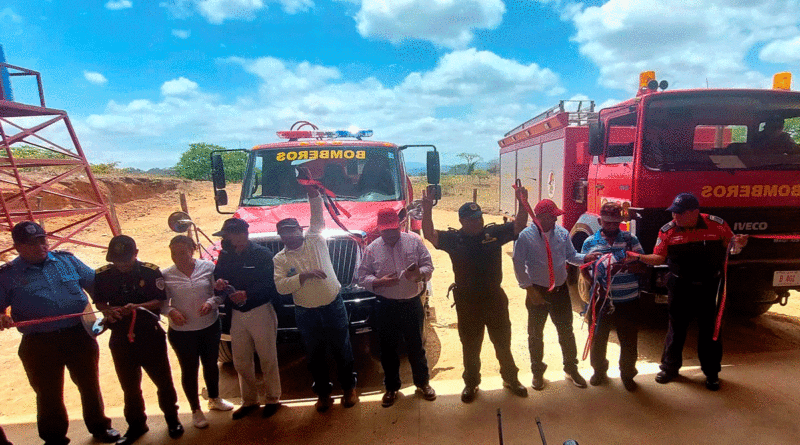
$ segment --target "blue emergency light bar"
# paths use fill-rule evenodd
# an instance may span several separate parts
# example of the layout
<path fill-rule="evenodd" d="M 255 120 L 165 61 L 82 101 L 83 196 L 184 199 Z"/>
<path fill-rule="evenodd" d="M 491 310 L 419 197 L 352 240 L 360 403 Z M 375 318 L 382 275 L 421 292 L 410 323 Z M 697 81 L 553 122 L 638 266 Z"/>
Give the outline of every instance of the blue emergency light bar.
<path fill-rule="evenodd" d="M 336 130 L 332 131 L 314 130 L 302 130 L 300 131 L 281 131 L 277 132 L 277 137 L 284 139 L 293 139 L 308 138 L 325 139 L 348 138 L 353 138 L 360 139 L 364 137 L 370 137 L 374 134 L 372 130 L 361 130 L 354 133 L 348 130 Z"/>

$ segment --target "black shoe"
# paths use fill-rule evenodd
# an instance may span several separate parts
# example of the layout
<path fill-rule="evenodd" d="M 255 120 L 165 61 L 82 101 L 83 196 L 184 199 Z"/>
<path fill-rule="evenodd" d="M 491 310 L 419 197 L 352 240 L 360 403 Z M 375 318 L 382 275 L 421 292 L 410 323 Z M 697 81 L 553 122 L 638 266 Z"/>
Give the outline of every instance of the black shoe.
<path fill-rule="evenodd" d="M 327 411 L 333 404 L 333 400 L 330 395 L 323 395 L 325 396 L 320 395 L 317 402 L 315 403 L 315 407 L 318 412 L 323 413 Z"/>
<path fill-rule="evenodd" d="M 634 378 L 621 378 L 624 387 L 627 391 L 631 392 L 635 391 L 638 387 L 638 384 L 632 379 Z"/>
<path fill-rule="evenodd" d="M 595 372 L 591 377 L 589 381 L 589 385 L 590 384 L 593 386 L 597 386 L 602 385 L 608 382 L 608 378 L 606 373 L 604 372 Z"/>
<path fill-rule="evenodd" d="M 532 382 L 532 387 L 534 390 L 541 391 L 545 386 L 545 382 L 542 374 L 534 374 Z"/>
<path fill-rule="evenodd" d="M 143 427 L 129 428 L 126 432 L 116 443 L 118 445 L 128 445 L 132 444 L 138 440 L 142 436 L 149 431 L 149 427 L 145 425 Z"/>
<path fill-rule="evenodd" d="M 475 399 L 479 390 L 478 386 L 466 386 L 462 392 L 461 397 L 462 402 L 466 403 L 470 403 L 475 400 Z"/>
<path fill-rule="evenodd" d="M 678 373 L 674 373 L 665 371 L 660 371 L 655 377 L 655 381 L 658 383 L 662 384 L 666 384 L 675 379 L 678 375 Z"/>
<path fill-rule="evenodd" d="M 503 387 L 509 389 L 511 393 L 519 397 L 525 398 L 528 396 L 528 392 L 525 386 L 523 386 L 517 379 L 513 382 L 503 381 Z"/>
<path fill-rule="evenodd" d="M 263 406 L 262 413 L 262 418 L 268 418 L 274 415 L 278 410 L 281 406 L 281 404 L 279 403 L 268 403 Z"/>
<path fill-rule="evenodd" d="M 95 441 L 105 443 L 116 443 L 121 437 L 119 432 L 116 429 L 110 428 L 101 432 L 93 434 Z"/>
<path fill-rule="evenodd" d="M 251 405 L 243 405 L 237 409 L 232 412 L 232 419 L 237 420 L 241 419 L 245 417 L 259 408 L 259 404 L 255 404 Z"/>
<path fill-rule="evenodd" d="M 168 422 L 168 434 L 170 438 L 175 439 L 180 438 L 184 433 L 184 429 L 182 425 L 178 420 L 173 422 Z"/>
<path fill-rule="evenodd" d="M 396 391 L 387 390 L 383 397 L 382 396 L 382 401 L 381 403 L 382 407 L 391 407 L 395 402 L 398 396 L 398 392 Z"/>
<path fill-rule="evenodd" d="M 576 386 L 580 388 L 587 388 L 587 382 L 580 374 L 576 369 L 572 371 L 565 371 L 565 375 L 566 379 L 572 382 Z"/>
<path fill-rule="evenodd" d="M 428 384 L 425 385 L 420 387 L 417 387 L 417 391 L 421 393 L 424 400 L 431 401 L 435 400 L 437 396 L 435 390 Z"/>
<path fill-rule="evenodd" d="M 718 377 L 719 376 L 708 376 L 705 385 L 708 390 L 714 391 L 718 391 L 720 388 L 720 381 Z"/>

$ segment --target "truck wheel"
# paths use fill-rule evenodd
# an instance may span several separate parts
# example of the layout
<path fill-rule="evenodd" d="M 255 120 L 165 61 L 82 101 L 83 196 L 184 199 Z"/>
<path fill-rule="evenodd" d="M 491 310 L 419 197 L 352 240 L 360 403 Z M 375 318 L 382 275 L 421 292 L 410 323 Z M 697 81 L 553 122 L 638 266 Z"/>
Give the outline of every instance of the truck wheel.
<path fill-rule="evenodd" d="M 738 315 L 748 318 L 754 318 L 764 314 L 772 307 L 772 303 L 749 303 L 734 307 L 734 312 Z"/>
<path fill-rule="evenodd" d="M 231 342 L 223 340 L 219 344 L 219 352 L 218 361 L 223 364 L 230 363 L 233 361 L 232 357 Z"/>

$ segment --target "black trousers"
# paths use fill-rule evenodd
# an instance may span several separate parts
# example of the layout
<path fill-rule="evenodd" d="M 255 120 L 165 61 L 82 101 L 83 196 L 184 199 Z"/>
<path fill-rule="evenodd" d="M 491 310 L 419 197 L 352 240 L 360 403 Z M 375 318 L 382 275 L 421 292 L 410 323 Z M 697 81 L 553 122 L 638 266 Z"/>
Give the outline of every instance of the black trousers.
<path fill-rule="evenodd" d="M 68 415 L 63 401 L 64 369 L 69 370 L 70 377 L 78 388 L 81 398 L 84 421 L 89 432 L 93 434 L 101 434 L 111 427 L 111 420 L 105 415 L 98 374 L 99 346 L 80 324 L 72 328 L 63 329 L 55 332 L 23 335 L 18 352 L 30 383 L 36 394 L 37 410 L 37 423 L 39 435 L 47 444 L 68 443 Z"/>
<path fill-rule="evenodd" d="M 0 445 L 12 445 L 10 441 L 9 442 L 1 426 L 0 427 Z"/>
<path fill-rule="evenodd" d="M 614 303 L 614 310 L 611 314 L 603 313 L 599 318 L 597 322 L 590 352 L 590 362 L 596 373 L 605 374 L 609 367 L 609 363 L 606 357 L 608 339 L 611 328 L 615 327 L 620 346 L 620 356 L 619 363 L 620 375 L 622 379 L 631 379 L 637 375 L 636 363 L 638 354 L 638 324 L 637 320 L 640 315 L 640 306 L 639 299 Z"/>
<path fill-rule="evenodd" d="M 202 362 L 204 379 L 208 392 L 208 398 L 219 398 L 219 370 L 217 362 L 219 355 L 219 346 L 221 334 L 219 320 L 213 324 L 206 328 L 194 331 L 180 331 L 173 329 L 169 329 L 168 338 L 177 356 L 181 370 L 181 383 L 191 409 L 195 410 L 200 409 L 198 382 L 199 367 Z"/>
<path fill-rule="evenodd" d="M 673 278 L 668 281 L 669 299 L 669 325 L 665 343 L 665 347 L 660 368 L 669 373 L 677 373 L 682 365 L 682 353 L 690 323 L 697 317 L 698 331 L 698 355 L 703 373 L 707 376 L 717 376 L 721 369 L 722 349 L 721 338 L 714 342 L 713 337 L 717 311 L 716 300 L 719 281 L 694 282 Z"/>
<path fill-rule="evenodd" d="M 518 381 L 518 370 L 511 352 L 511 327 L 508 309 L 508 300 L 506 295 L 500 287 L 493 289 L 464 289 L 458 288 L 454 290 L 454 297 L 456 304 L 459 336 L 462 344 L 464 371 L 462 376 L 466 386 L 478 386 L 481 381 L 480 369 L 481 365 L 480 356 L 484 334 L 484 330 L 488 331 L 489 337 L 494 346 L 496 356 L 500 365 L 500 373 L 504 381 L 513 382 Z"/>
<path fill-rule="evenodd" d="M 163 413 L 168 423 L 177 422 L 178 418 L 177 394 L 174 388 L 167 353 L 166 336 L 163 330 L 154 322 L 145 323 L 137 321 L 135 341 L 130 343 L 124 331 L 113 331 L 109 345 L 118 378 L 124 394 L 124 416 L 130 428 L 140 428 L 146 425 L 145 405 L 141 390 L 142 370 L 143 368 L 157 388 L 159 406 Z"/>
<path fill-rule="evenodd" d="M 548 292 L 546 288 L 535 285 L 529 288 L 526 300 L 526 305 L 528 312 L 528 339 L 532 373 L 541 376 L 548 366 L 543 362 L 543 352 L 544 348 L 543 335 L 544 327 L 549 314 L 556 328 L 563 359 L 563 368 L 565 372 L 577 371 L 577 348 L 573 328 L 573 318 L 570 298 L 566 283 Z M 530 293 L 536 293 L 545 300 L 547 304 L 533 304 Z"/>
<path fill-rule="evenodd" d="M 399 370 L 400 364 L 398 350 L 401 340 L 405 341 L 409 362 L 411 366 L 414 384 L 418 387 L 426 386 L 429 382 L 429 370 L 423 341 L 424 317 L 424 310 L 420 297 L 416 297 L 406 300 L 398 300 L 383 298 L 379 298 L 377 314 L 378 330 L 381 351 L 380 357 L 385 376 L 384 383 L 387 391 L 395 391 L 400 389 L 401 383 Z"/>

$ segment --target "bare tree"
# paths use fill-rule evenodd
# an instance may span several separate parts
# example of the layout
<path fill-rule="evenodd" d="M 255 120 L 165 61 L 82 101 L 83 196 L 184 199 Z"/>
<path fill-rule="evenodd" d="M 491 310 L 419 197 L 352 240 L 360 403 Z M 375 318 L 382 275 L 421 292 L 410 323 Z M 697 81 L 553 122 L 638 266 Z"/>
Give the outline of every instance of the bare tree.
<path fill-rule="evenodd" d="M 481 156 L 477 154 L 471 153 L 461 153 L 456 156 L 463 159 L 464 159 L 467 169 L 466 174 L 471 175 L 475 168 L 477 162 L 481 160 Z"/>

